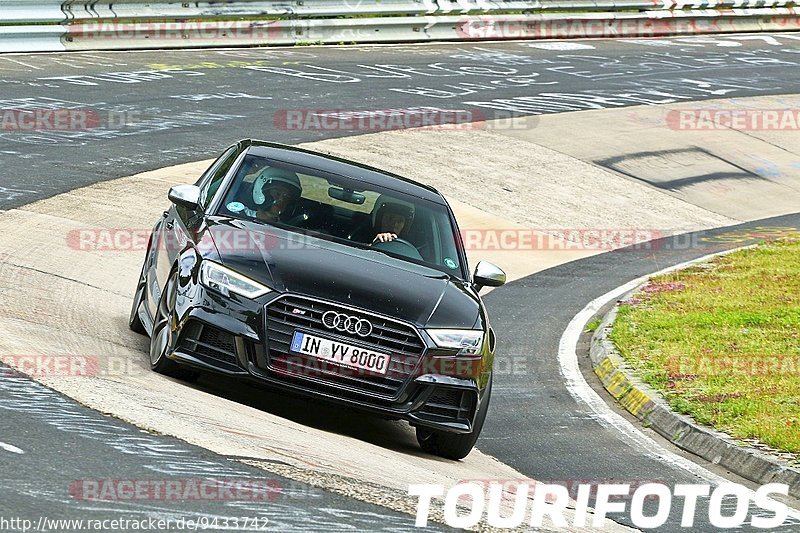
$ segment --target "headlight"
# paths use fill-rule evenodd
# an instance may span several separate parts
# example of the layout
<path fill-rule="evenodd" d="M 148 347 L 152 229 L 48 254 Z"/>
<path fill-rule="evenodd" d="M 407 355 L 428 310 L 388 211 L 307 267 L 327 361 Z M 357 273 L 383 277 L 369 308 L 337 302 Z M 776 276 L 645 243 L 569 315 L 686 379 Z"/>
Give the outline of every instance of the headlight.
<path fill-rule="evenodd" d="M 427 331 L 438 347 L 444 348 L 459 349 L 457 355 L 474 355 L 479 353 L 481 348 L 483 337 L 483 330 L 443 329 L 428 329 Z"/>
<path fill-rule="evenodd" d="M 268 293 L 271 289 L 245 276 L 212 261 L 204 260 L 201 266 L 201 283 L 207 287 L 218 291 L 227 296 L 231 293 L 234 293 L 248 298 L 253 299 Z"/>

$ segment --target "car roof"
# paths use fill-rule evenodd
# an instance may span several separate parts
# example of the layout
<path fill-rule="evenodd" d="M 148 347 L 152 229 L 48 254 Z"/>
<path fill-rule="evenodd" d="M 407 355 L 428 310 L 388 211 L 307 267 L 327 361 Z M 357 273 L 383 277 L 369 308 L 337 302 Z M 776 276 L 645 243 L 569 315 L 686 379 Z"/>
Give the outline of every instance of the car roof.
<path fill-rule="evenodd" d="M 244 139 L 241 144 L 249 147 L 247 153 L 291 164 L 310 168 L 359 180 L 366 184 L 373 185 L 393 190 L 444 205 L 448 204 L 439 192 L 434 188 L 395 174 L 363 164 L 319 152 L 273 142 Z"/>

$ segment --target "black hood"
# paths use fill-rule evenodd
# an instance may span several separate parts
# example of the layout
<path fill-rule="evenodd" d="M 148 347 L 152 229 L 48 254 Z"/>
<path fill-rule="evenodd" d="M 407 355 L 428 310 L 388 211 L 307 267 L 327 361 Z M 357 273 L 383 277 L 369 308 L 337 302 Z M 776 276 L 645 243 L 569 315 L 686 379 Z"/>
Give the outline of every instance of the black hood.
<path fill-rule="evenodd" d="M 278 291 L 319 298 L 370 311 L 413 323 L 418 326 L 453 328 L 473 328 L 478 321 L 480 309 L 478 298 L 460 281 L 438 270 L 388 256 L 382 253 L 303 235 L 274 227 L 242 220 L 218 217 L 208 219 L 208 227 L 213 237 L 223 264 Z"/>

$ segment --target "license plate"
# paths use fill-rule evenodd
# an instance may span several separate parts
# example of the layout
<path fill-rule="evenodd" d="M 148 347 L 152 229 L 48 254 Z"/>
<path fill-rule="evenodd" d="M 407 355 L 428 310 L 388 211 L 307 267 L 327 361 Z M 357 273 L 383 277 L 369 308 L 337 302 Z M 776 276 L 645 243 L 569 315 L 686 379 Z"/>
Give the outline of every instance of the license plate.
<path fill-rule="evenodd" d="M 291 345 L 291 351 L 297 353 L 321 359 L 337 365 L 366 370 L 376 373 L 383 374 L 387 372 L 390 359 L 390 355 L 374 352 L 374 351 L 296 331 L 295 330 Z"/>

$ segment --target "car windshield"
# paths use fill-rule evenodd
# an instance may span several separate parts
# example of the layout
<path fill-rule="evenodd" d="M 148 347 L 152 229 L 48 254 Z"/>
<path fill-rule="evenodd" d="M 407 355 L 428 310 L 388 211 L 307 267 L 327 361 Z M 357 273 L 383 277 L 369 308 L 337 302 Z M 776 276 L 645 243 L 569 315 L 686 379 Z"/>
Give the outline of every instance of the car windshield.
<path fill-rule="evenodd" d="M 254 220 L 361 248 L 370 248 L 401 259 L 428 266 L 463 279 L 462 267 L 455 237 L 455 230 L 446 206 L 395 191 L 374 186 L 355 179 L 321 172 L 304 167 L 298 167 L 252 155 L 247 155 L 227 191 L 218 210 L 219 214 L 242 219 Z"/>

